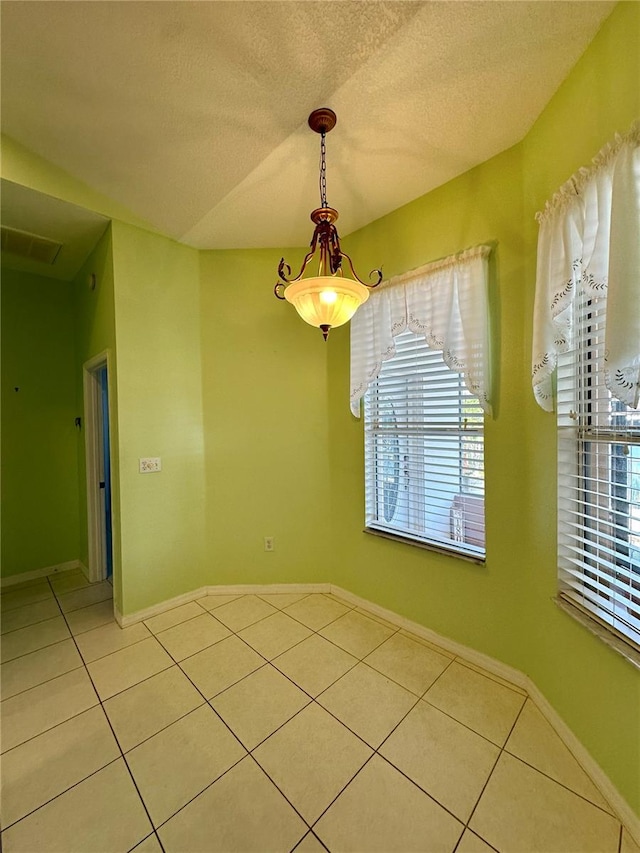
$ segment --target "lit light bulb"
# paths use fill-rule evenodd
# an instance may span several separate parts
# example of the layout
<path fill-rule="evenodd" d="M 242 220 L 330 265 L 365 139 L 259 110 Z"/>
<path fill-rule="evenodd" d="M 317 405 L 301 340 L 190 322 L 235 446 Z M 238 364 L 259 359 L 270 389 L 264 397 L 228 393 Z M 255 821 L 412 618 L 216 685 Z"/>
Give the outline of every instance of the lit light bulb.
<path fill-rule="evenodd" d="M 337 298 L 337 293 L 332 290 L 325 290 L 320 293 L 320 301 L 327 305 L 336 303 Z"/>

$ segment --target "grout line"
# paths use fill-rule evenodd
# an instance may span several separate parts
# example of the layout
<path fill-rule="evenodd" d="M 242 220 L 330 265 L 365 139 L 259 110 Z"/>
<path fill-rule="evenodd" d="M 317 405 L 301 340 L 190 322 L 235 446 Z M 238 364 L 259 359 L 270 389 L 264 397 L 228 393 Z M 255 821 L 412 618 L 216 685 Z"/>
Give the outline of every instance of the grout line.
<path fill-rule="evenodd" d="M 528 693 L 522 688 L 511 686 L 503 679 L 473 664 L 459 656 L 457 654 L 452 662 L 455 662 L 478 675 L 483 676 L 500 686 L 504 687 L 521 696 L 528 697 Z"/>
<path fill-rule="evenodd" d="M 84 663 L 80 656 L 80 662 L 76 665 L 64 671 L 50 677 L 47 677 L 37 683 L 16 692 L 7 697 L 3 696 L 1 703 L 8 701 L 17 697 L 28 691 L 52 681 L 67 674 L 83 667 Z M 55 645 L 61 645 L 73 638 L 69 637 L 56 644 L 39 649 L 30 654 L 34 654 L 46 648 L 51 648 Z M 20 658 L 16 658 L 2 664 L 2 666 L 22 659 Z"/>
<path fill-rule="evenodd" d="M 99 773 L 103 770 L 120 760 L 121 756 L 115 756 L 117 757 L 107 762 L 106 764 L 90 773 L 82 779 L 74 783 L 65 789 L 61 791 L 12 822 L 2 826 L 2 834 L 9 829 L 15 826 L 52 802 L 75 788 L 83 782 L 91 778 Z M 93 706 L 90 710 L 99 706 Z"/>
<path fill-rule="evenodd" d="M 154 832 L 155 828 L 149 812 L 124 754 L 105 708 L 102 700 L 86 663 L 84 663 L 85 670 L 98 699 L 98 702 L 102 710 L 105 719 L 111 731 L 121 757 L 127 770 L 147 816 L 150 825 Z M 57 601 L 68 629 L 69 628 L 68 621 L 56 596 Z M 74 637 L 73 637 L 78 653 L 82 656 L 80 650 Z M 157 838 L 161 848 L 164 852 L 164 848 L 156 834 Z M 75 784 L 81 784 L 82 781 Z"/>
<path fill-rule="evenodd" d="M 620 820 L 616 815 L 594 802 L 584 795 L 570 787 L 566 784 L 537 767 L 526 760 L 507 750 L 506 745 L 502 752 L 553 782 L 566 790 L 570 793 L 580 798 L 595 808 L 597 808 L 609 817 L 613 818 L 622 824 Z"/>
<path fill-rule="evenodd" d="M 526 698 L 525 698 L 513 722 L 496 758 L 496 759 L 478 796 L 465 825 L 468 827 L 479 804 L 499 761 L 503 754 L 507 743 L 519 719 L 523 712 L 526 702 Z"/>

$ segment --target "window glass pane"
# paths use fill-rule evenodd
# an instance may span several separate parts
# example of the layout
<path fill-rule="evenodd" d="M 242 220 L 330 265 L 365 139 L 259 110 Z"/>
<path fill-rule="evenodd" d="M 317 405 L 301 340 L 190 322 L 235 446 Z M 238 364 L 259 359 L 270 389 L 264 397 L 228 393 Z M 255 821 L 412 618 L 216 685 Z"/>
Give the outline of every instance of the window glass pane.
<path fill-rule="evenodd" d="M 366 525 L 370 527 L 474 556 L 484 556 L 484 490 L 483 413 L 477 399 L 468 392 L 461 376 L 447 367 L 440 352 L 429 349 L 424 339 L 410 332 L 406 332 L 396 338 L 396 356 L 384 363 L 379 376 L 365 395 Z"/>

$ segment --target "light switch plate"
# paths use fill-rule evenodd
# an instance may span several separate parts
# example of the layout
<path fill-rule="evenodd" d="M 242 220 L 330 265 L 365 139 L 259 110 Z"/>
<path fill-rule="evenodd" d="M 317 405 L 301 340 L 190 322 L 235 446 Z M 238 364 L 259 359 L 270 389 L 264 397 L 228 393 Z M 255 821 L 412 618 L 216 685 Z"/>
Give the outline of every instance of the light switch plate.
<path fill-rule="evenodd" d="M 157 472 L 161 471 L 161 457 L 148 457 L 139 459 L 139 473 L 146 473 Z"/>

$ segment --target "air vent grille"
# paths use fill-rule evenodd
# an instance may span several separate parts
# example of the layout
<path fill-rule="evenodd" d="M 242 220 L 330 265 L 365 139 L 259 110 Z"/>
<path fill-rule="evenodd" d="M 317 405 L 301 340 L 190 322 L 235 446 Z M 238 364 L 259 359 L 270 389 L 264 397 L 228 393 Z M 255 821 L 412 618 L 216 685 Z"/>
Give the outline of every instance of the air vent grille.
<path fill-rule="evenodd" d="M 52 265 L 55 261 L 63 244 L 43 237 L 19 230 L 2 226 L 0 230 L 2 251 L 24 258 Z"/>

